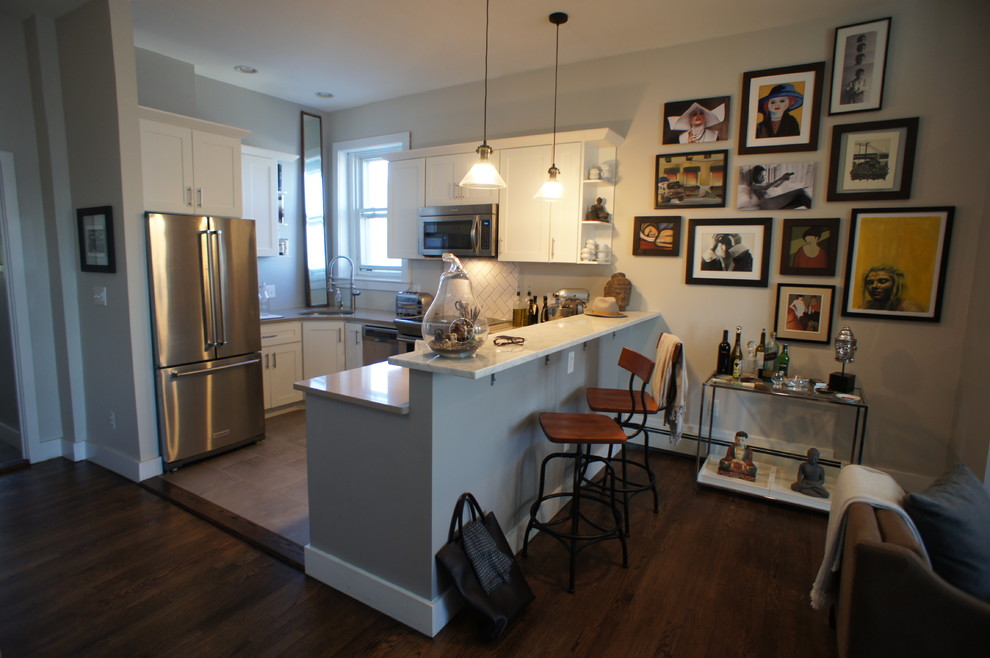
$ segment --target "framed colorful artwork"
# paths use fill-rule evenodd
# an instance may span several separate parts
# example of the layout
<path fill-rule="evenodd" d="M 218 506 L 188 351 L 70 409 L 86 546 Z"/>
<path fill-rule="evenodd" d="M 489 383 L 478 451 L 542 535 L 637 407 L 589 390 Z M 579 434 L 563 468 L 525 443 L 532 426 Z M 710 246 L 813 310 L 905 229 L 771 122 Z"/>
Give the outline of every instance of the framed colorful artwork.
<path fill-rule="evenodd" d="M 717 150 L 663 155 L 656 155 L 655 184 L 655 208 L 710 207 L 724 207 L 726 203 L 726 178 L 728 159 L 728 150 Z"/>
<path fill-rule="evenodd" d="M 779 273 L 783 275 L 818 276 L 834 276 L 837 259 L 839 231 L 839 218 L 813 219 L 803 219 L 785 218 L 783 222 Z"/>
<path fill-rule="evenodd" d="M 878 110 L 882 107 L 883 90 L 891 21 L 890 17 L 836 28 L 835 34 L 829 115 Z"/>
<path fill-rule="evenodd" d="M 940 317 L 954 207 L 939 207 L 860 209 L 852 210 L 842 312 L 843 316 L 938 322 Z"/>
<path fill-rule="evenodd" d="M 749 219 L 689 219 L 687 258 L 685 283 L 690 284 L 706 284 L 763 287 L 768 286 L 769 260 L 772 226 L 772 218 Z"/>
<path fill-rule="evenodd" d="M 665 103 L 662 121 L 662 144 L 688 144 L 721 141 L 728 139 L 730 96 L 709 98 Z"/>
<path fill-rule="evenodd" d="M 817 149 L 825 62 L 816 62 L 802 65 L 748 72 L 744 73 L 739 139 L 739 154 L 749 154 L 801 151 L 813 151 Z"/>
<path fill-rule="evenodd" d="M 90 272 L 116 273 L 112 213 L 112 206 L 102 206 L 100 207 L 82 208 L 77 210 L 78 233 L 81 271 Z"/>
<path fill-rule="evenodd" d="M 832 134 L 827 199 L 831 201 L 890 200 L 910 198 L 919 119 L 915 117 L 902 119 L 833 126 Z"/>
<path fill-rule="evenodd" d="M 798 162 L 796 163 L 767 163 L 742 165 L 739 169 L 736 203 L 739 210 L 775 210 L 808 209 L 812 208 L 817 162 Z"/>
<path fill-rule="evenodd" d="M 632 254 L 644 256 L 678 256 L 680 247 L 682 218 L 678 216 L 642 216 L 634 218 L 633 245 Z"/>
<path fill-rule="evenodd" d="M 808 342 L 828 344 L 831 340 L 835 286 L 816 286 L 786 283 L 780 283 L 777 287 L 777 297 L 774 327 L 778 341 Z"/>

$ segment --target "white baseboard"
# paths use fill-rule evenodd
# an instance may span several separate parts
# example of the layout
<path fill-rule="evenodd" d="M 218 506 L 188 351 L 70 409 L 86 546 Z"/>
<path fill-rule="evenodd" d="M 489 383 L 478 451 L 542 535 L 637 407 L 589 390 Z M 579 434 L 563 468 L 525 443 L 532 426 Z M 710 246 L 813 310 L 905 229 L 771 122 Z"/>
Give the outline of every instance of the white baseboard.
<path fill-rule="evenodd" d="M 308 544 L 305 548 L 305 570 L 306 574 L 432 638 L 442 629 L 460 608 L 461 602 L 453 586 L 434 600 L 428 600 Z"/>
<path fill-rule="evenodd" d="M 83 445 L 84 454 L 83 458 L 93 462 L 124 477 L 136 482 L 160 475 L 164 472 L 161 457 L 157 456 L 147 460 L 139 461 L 108 448 L 88 443 L 74 445 Z"/>

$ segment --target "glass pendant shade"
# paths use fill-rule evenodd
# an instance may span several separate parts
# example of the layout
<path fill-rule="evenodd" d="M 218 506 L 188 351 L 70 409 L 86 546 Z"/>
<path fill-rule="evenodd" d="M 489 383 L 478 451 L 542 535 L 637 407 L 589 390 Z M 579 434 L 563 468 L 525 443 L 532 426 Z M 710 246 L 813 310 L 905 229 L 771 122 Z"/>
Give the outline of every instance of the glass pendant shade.
<path fill-rule="evenodd" d="M 479 161 L 475 163 L 460 182 L 461 187 L 473 189 L 498 189 L 508 187 L 490 159 L 493 149 L 485 143 L 477 148 L 479 155 Z"/>
<path fill-rule="evenodd" d="M 534 196 L 534 198 L 550 202 L 554 202 L 559 201 L 563 197 L 564 189 L 562 184 L 557 179 L 560 171 L 556 166 L 552 166 L 548 171 L 548 180 L 544 182 L 538 191 Z"/>

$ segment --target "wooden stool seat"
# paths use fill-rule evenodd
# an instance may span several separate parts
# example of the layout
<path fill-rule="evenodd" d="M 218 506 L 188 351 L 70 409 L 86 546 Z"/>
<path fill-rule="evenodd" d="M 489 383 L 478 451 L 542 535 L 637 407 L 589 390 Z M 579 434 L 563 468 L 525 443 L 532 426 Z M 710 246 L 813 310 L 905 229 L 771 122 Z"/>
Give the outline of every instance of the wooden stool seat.
<path fill-rule="evenodd" d="M 595 413 L 568 413 L 546 412 L 540 414 L 539 418 L 541 426 L 546 436 L 551 442 L 561 444 L 607 444 L 612 445 L 625 443 L 627 437 L 622 428 L 612 419 L 606 416 Z"/>
<path fill-rule="evenodd" d="M 585 392 L 589 408 L 597 412 L 642 414 L 643 406 L 641 401 L 637 395 L 631 405 L 629 391 L 625 389 L 597 388 L 590 388 Z M 645 409 L 647 414 L 656 414 L 659 410 L 659 406 L 655 399 L 647 392 L 644 397 L 646 405 Z"/>

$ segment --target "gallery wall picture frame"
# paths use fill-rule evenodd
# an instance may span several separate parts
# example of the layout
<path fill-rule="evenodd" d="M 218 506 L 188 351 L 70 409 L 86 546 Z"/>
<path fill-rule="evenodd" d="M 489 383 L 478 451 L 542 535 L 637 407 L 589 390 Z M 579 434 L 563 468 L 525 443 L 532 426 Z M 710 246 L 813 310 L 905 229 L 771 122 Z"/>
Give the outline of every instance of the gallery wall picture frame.
<path fill-rule="evenodd" d="M 81 271 L 88 272 L 116 273 L 112 212 L 112 206 L 95 207 L 77 209 L 77 217 Z"/>
<path fill-rule="evenodd" d="M 784 218 L 782 228 L 779 273 L 783 275 L 810 276 L 834 276 L 837 262 L 840 218 Z"/>
<path fill-rule="evenodd" d="M 910 199 L 919 121 L 918 117 L 900 119 L 839 125 L 833 126 L 831 144 L 827 196 L 828 201 L 861 201 Z"/>
<path fill-rule="evenodd" d="M 954 206 L 935 207 L 854 209 L 852 213 L 841 315 L 851 317 L 938 322 L 940 318 L 954 211 Z"/>
<path fill-rule="evenodd" d="M 733 219 L 689 219 L 685 284 L 745 286 L 754 287 L 768 287 L 768 281 L 772 225 L 772 218 Z"/>
<path fill-rule="evenodd" d="M 879 110 L 882 106 L 884 82 L 891 23 L 892 18 L 888 17 L 836 28 L 834 43 L 829 115 Z"/>
<path fill-rule="evenodd" d="M 674 257 L 679 256 L 680 249 L 682 217 L 678 216 L 634 216 L 632 254 L 643 256 L 661 256 Z"/>
<path fill-rule="evenodd" d="M 661 131 L 663 144 L 688 144 L 703 143 L 727 140 L 729 131 L 730 96 L 721 96 L 708 98 L 668 102 L 664 104 Z"/>
<path fill-rule="evenodd" d="M 806 64 L 744 73 L 743 80 L 738 152 L 744 154 L 813 151 L 817 150 L 821 109 L 825 61 Z"/>
<path fill-rule="evenodd" d="M 725 207 L 728 169 L 728 150 L 702 151 L 657 155 L 655 169 L 655 208 L 659 209 L 692 207 L 697 208 Z"/>
<path fill-rule="evenodd" d="M 805 342 L 827 344 L 831 342 L 835 286 L 831 285 L 808 285 L 793 283 L 779 283 L 777 287 L 777 295 L 774 328 L 778 341 Z"/>
<path fill-rule="evenodd" d="M 807 210 L 812 208 L 815 194 L 815 183 L 817 168 L 817 162 L 800 162 L 778 163 L 764 162 L 760 163 L 741 165 L 738 169 L 738 184 L 736 190 L 736 208 L 741 211 Z"/>

